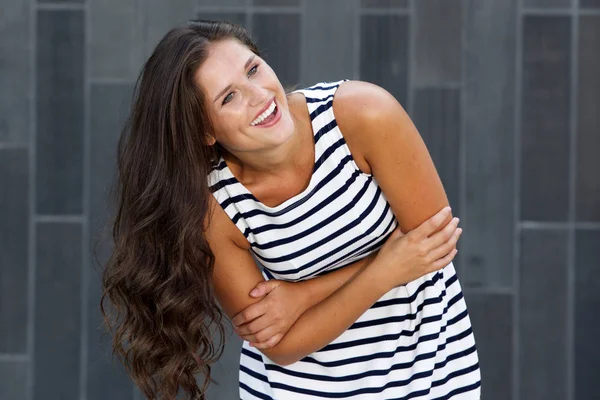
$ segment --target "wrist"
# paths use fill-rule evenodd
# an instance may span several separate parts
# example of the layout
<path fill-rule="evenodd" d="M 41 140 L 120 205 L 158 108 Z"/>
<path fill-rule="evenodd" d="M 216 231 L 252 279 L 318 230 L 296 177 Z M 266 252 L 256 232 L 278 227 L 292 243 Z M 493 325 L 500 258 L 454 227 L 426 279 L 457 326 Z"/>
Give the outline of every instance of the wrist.
<path fill-rule="evenodd" d="M 297 289 L 295 298 L 297 299 L 301 312 L 300 315 L 317 304 L 319 302 L 317 298 L 318 296 L 314 292 L 314 288 L 311 284 L 310 279 L 306 280 L 293 283 L 293 284 Z"/>
<path fill-rule="evenodd" d="M 392 280 L 389 275 L 384 266 L 380 265 L 380 261 L 374 258 L 365 268 L 363 272 L 368 274 L 373 283 L 374 288 L 379 291 L 382 295 L 393 289 L 394 287 Z"/>

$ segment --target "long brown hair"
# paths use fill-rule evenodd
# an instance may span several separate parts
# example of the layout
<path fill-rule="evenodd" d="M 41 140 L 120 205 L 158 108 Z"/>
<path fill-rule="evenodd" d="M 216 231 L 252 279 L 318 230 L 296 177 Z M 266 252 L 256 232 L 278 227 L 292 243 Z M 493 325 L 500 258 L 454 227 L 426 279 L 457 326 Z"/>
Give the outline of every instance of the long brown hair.
<path fill-rule="evenodd" d="M 206 60 L 210 43 L 235 38 L 260 57 L 258 48 L 242 27 L 223 21 L 191 21 L 188 25 L 173 29 L 166 34 L 145 64 L 137 80 L 131 111 L 118 145 L 117 172 L 113 193 L 116 204 L 116 214 L 112 231 L 114 249 L 105 267 L 102 278 L 103 292 L 100 305 L 105 322 L 113 336 L 113 354 L 119 358 L 135 383 L 149 399 L 174 399 L 181 389 L 192 399 L 202 398 L 211 379 L 211 364 L 221 356 L 224 345 L 223 315 L 213 295 L 212 279 L 214 256 L 205 237 L 205 230 L 209 217 L 209 190 L 207 177 L 219 150 L 206 144 L 212 129 L 204 104 L 204 96 L 193 79 L 197 69 Z M 199 388 L 195 376 L 199 372 L 204 379 Z"/>

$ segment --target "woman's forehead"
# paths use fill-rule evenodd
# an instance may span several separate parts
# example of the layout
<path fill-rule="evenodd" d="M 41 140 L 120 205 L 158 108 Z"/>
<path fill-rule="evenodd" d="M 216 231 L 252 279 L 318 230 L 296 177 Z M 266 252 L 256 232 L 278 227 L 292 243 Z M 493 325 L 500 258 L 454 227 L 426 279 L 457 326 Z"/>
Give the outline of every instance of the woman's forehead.
<path fill-rule="evenodd" d="M 217 42 L 210 45 L 207 58 L 202 64 L 198 70 L 196 75 L 196 79 L 204 89 L 209 96 L 215 96 L 231 83 L 233 83 L 235 78 L 244 72 L 245 67 L 252 56 L 255 56 L 253 52 L 244 45 L 236 40 L 227 40 L 225 41 Z"/>

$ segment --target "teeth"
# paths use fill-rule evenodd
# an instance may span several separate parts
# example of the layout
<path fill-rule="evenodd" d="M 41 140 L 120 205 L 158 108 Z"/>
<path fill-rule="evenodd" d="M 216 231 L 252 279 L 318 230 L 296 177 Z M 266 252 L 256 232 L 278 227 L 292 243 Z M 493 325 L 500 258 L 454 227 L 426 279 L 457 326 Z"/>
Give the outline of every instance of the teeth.
<path fill-rule="evenodd" d="M 254 126 L 260 123 L 274 112 L 276 106 L 275 105 L 275 101 L 273 101 L 269 107 L 269 108 L 253 121 L 252 120 L 251 126 Z"/>

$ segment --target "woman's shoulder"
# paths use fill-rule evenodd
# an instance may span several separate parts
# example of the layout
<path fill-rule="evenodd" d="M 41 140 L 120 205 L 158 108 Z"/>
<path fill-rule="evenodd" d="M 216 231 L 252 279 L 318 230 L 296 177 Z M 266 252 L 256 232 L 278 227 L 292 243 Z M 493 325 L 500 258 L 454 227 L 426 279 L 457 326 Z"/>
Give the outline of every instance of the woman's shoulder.
<path fill-rule="evenodd" d="M 340 84 L 335 94 L 332 105 L 337 124 L 359 167 L 363 172 L 372 173 L 367 161 L 369 152 L 373 152 L 378 147 L 385 144 L 387 140 L 386 136 L 396 133 L 399 126 L 410 122 L 400 116 L 406 114 L 400 103 L 385 89 L 375 84 L 364 81 L 354 80 L 349 80 Z"/>
<path fill-rule="evenodd" d="M 362 122 L 385 117 L 385 114 L 395 108 L 402 107 L 391 93 L 382 87 L 369 82 L 357 80 L 347 80 L 340 83 L 334 97 L 333 106 L 336 113 L 336 118 L 341 117 L 352 122 Z"/>

